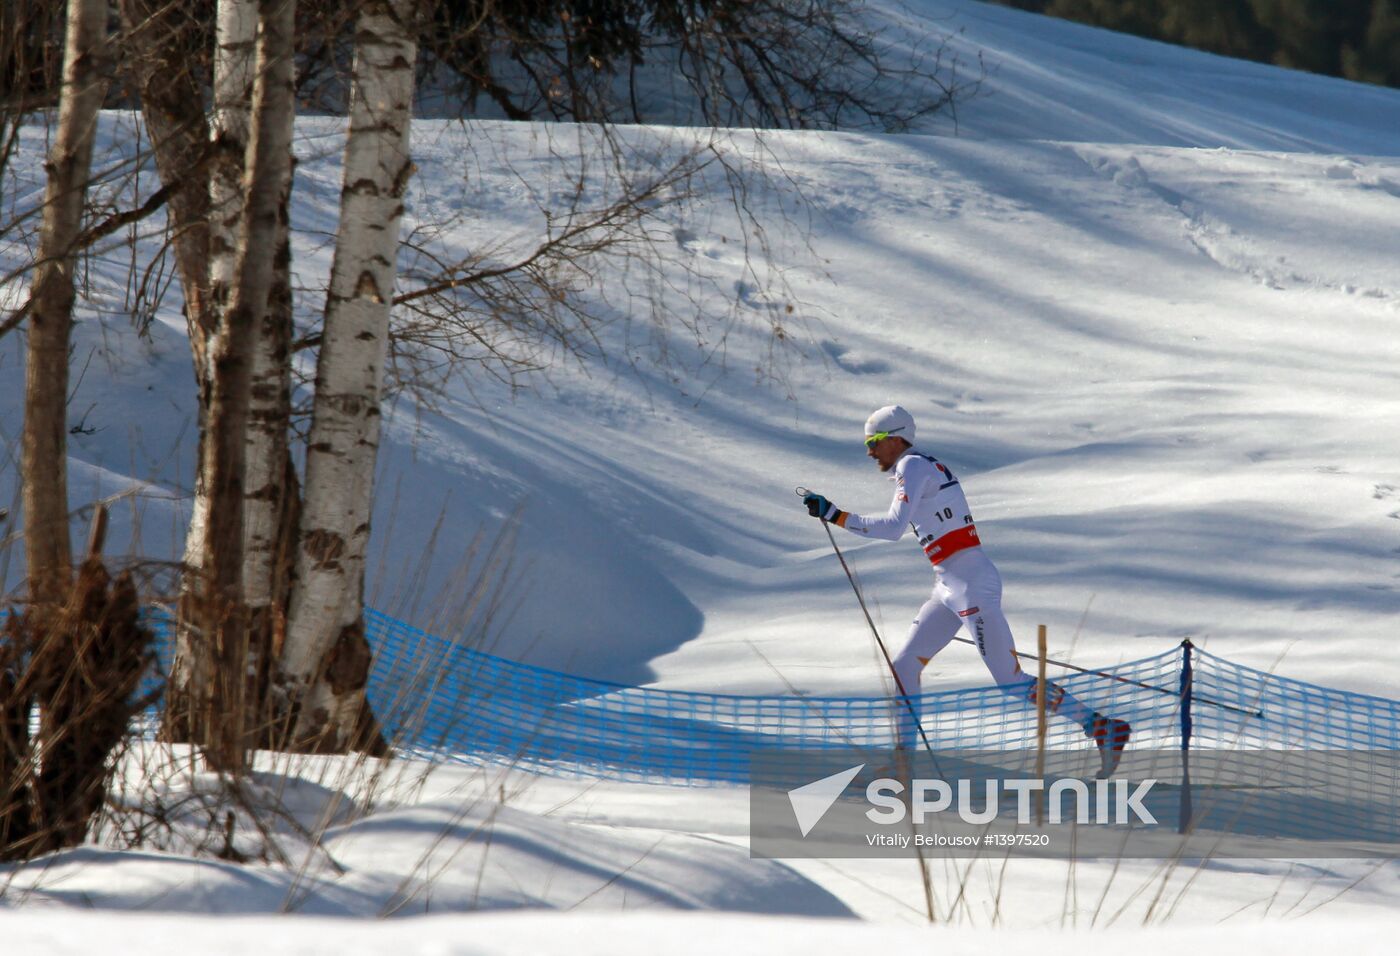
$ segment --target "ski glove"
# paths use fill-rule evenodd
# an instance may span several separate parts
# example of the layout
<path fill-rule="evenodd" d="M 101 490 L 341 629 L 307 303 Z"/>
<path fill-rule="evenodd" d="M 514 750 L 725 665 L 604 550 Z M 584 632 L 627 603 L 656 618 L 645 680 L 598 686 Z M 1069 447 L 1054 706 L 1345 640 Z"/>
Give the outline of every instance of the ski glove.
<path fill-rule="evenodd" d="M 803 497 L 803 501 L 807 508 L 810 516 L 818 517 L 829 522 L 837 522 L 843 513 L 838 509 L 827 499 L 821 495 L 810 492 Z"/>

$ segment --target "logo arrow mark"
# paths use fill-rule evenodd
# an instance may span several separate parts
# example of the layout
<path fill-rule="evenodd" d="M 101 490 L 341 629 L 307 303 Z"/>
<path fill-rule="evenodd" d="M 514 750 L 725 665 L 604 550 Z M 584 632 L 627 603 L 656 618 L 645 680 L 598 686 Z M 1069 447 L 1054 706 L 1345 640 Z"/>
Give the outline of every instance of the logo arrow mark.
<path fill-rule="evenodd" d="M 804 839 L 820 821 L 866 764 L 861 764 L 789 791 L 788 797 L 802 835 Z"/>

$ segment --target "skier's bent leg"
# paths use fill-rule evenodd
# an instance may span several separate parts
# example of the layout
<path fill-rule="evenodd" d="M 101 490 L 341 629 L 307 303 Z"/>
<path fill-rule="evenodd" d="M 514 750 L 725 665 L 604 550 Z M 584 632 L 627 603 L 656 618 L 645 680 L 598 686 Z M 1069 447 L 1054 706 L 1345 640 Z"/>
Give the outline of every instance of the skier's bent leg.
<path fill-rule="evenodd" d="M 1005 692 L 1022 697 L 1034 706 L 1037 702 L 1038 683 L 1023 672 L 1016 655 L 1013 637 L 1001 608 L 1002 583 L 995 566 L 977 549 L 957 554 L 948 561 L 940 575 L 939 592 L 945 603 L 966 624 L 993 678 Z M 1047 711 L 1074 722 L 1098 745 L 1103 764 L 1101 777 L 1113 773 L 1131 736 L 1131 728 L 1127 721 L 1106 716 L 1092 710 L 1058 684 L 1047 681 L 1046 696 Z"/>
<path fill-rule="evenodd" d="M 917 742 L 921 674 L 925 665 L 949 643 L 958 630 L 962 621 L 935 596 L 923 605 L 912 624 L 903 647 L 896 654 L 892 662 L 896 683 L 896 721 L 898 745 L 911 750 Z"/>
<path fill-rule="evenodd" d="M 1020 666 L 1010 628 L 998 601 L 983 599 L 974 608 L 975 613 L 965 621 L 994 680 L 1006 693 L 1026 699 L 1032 706 L 1037 705 L 1038 682 L 1024 672 Z M 1081 701 L 1058 684 L 1047 680 L 1046 695 L 1046 713 L 1066 718 L 1084 729 L 1085 734 L 1092 735 L 1091 724 L 1094 712 Z"/>
<path fill-rule="evenodd" d="M 1101 760 L 1100 778 L 1107 778 L 1115 771 L 1131 736 L 1131 725 L 1126 721 L 1109 717 L 1094 711 L 1056 682 L 1046 680 L 1046 712 L 1074 722 L 1097 745 Z M 1022 672 L 1010 641 L 1010 631 L 998 607 L 983 608 L 977 626 L 984 629 L 978 637 L 979 647 L 985 647 L 984 658 L 998 684 L 1008 693 L 1022 697 L 1034 707 L 1038 704 L 1039 682 Z M 1010 652 L 1004 655 L 987 651 L 1002 646 L 1003 632 Z"/>

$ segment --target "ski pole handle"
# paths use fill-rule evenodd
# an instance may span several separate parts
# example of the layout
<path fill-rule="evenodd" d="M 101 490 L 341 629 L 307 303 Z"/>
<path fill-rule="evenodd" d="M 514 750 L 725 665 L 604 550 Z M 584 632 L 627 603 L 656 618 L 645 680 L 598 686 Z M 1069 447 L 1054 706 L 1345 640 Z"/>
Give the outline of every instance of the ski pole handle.
<path fill-rule="evenodd" d="M 804 497 L 811 493 L 810 490 L 802 486 L 798 486 L 794 489 L 797 496 Z"/>

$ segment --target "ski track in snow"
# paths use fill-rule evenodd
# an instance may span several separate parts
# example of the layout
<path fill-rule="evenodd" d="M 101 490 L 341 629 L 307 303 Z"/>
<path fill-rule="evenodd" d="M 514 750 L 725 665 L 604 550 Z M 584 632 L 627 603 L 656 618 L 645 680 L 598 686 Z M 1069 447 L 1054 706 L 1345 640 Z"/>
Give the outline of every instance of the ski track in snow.
<path fill-rule="evenodd" d="M 1139 160 L 1146 158 L 1141 151 L 1131 151 L 1114 158 L 1111 151 L 1086 146 L 1076 150 L 1095 173 L 1129 193 L 1144 191 L 1153 195 L 1181 216 L 1186 238 L 1205 256 L 1223 269 L 1243 275 L 1273 290 L 1316 288 L 1379 299 L 1393 304 L 1398 296 L 1394 288 L 1359 288 L 1347 281 L 1315 272 L 1301 275 L 1286 256 L 1269 256 L 1256 237 L 1241 234 L 1211 210 L 1209 200 L 1201 200 L 1154 181 Z M 1364 191 L 1400 199 L 1400 192 L 1382 174 L 1359 162 L 1339 158 L 1325 166 L 1324 176 L 1329 180 L 1354 182 Z M 1378 219 L 1393 220 L 1400 216 L 1400 206 L 1375 195 L 1367 197 L 1375 206 Z M 1252 156 L 1257 165 L 1302 165 L 1297 157 L 1286 155 Z M 1242 189 L 1241 183 L 1229 184 Z"/>

